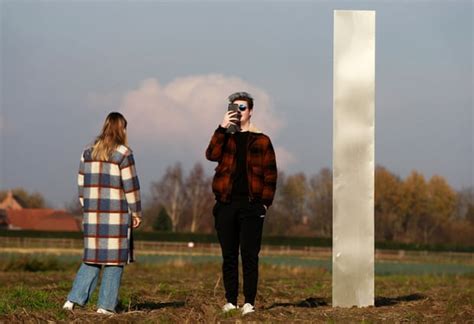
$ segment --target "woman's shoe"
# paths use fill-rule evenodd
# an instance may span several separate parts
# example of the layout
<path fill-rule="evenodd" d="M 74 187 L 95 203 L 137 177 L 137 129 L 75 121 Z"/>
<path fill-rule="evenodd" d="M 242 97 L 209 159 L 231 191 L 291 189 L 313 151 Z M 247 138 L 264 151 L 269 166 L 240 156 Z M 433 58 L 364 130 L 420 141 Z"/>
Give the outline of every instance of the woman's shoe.
<path fill-rule="evenodd" d="M 64 304 L 62 308 L 65 310 L 72 311 L 73 309 L 75 304 L 72 302 L 68 300 L 64 303 Z"/>

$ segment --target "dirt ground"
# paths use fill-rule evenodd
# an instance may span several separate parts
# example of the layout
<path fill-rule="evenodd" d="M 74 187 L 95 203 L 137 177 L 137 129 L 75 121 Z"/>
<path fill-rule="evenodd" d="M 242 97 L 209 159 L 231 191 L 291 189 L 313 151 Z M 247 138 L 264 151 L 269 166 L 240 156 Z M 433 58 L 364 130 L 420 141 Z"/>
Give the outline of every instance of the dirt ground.
<path fill-rule="evenodd" d="M 335 322 L 339 323 L 358 322 L 441 322 L 474 323 L 474 274 L 458 276 L 440 276 L 432 275 L 414 276 L 398 275 L 376 277 L 376 307 L 343 309 L 331 307 L 331 274 L 323 269 L 261 265 L 259 291 L 256 303 L 256 312 L 243 317 L 238 310 L 224 315 L 219 308 L 225 303 L 219 263 L 199 264 L 188 264 L 181 262 L 173 262 L 166 265 L 146 265 L 134 264 L 126 267 L 122 283 L 120 309 L 116 315 L 108 316 L 95 313 L 97 290 L 88 305 L 73 312 L 63 311 L 61 307 L 71 286 L 76 270 L 73 266 L 59 271 L 36 272 L 16 271 L 0 271 L 0 322 L 43 322 L 50 321 L 88 323 L 98 322 L 123 323 L 127 322 L 160 323 L 207 323 L 211 322 L 230 323 L 253 322 Z M 243 297 L 239 296 L 239 303 L 243 304 Z"/>

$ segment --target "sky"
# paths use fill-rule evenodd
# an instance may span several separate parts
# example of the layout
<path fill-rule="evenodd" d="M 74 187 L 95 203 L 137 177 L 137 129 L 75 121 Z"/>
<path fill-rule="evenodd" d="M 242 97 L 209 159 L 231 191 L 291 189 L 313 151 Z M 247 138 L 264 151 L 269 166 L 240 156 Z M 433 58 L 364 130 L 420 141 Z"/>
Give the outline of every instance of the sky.
<path fill-rule="evenodd" d="M 254 124 L 271 137 L 276 150 L 279 169 L 288 174 L 304 172 L 308 175 L 316 174 L 322 167 L 332 167 L 333 10 L 376 10 L 376 55 L 375 154 L 376 162 L 403 178 L 416 169 L 428 179 L 435 174 L 443 176 L 456 191 L 474 185 L 473 164 L 473 1 L 165 1 L 24 1 L 0 0 L 0 104 L 0 190 L 19 187 L 41 192 L 52 206 L 59 208 L 76 199 L 76 176 L 81 151 L 97 136 L 108 112 L 121 111 L 129 122 L 128 133 L 144 195 L 149 191 L 151 182 L 159 180 L 168 166 L 180 161 L 186 171 L 199 161 L 211 175 L 215 164 L 205 160 L 204 153 L 213 131 L 222 120 L 229 93 L 244 90 L 255 96 Z"/>

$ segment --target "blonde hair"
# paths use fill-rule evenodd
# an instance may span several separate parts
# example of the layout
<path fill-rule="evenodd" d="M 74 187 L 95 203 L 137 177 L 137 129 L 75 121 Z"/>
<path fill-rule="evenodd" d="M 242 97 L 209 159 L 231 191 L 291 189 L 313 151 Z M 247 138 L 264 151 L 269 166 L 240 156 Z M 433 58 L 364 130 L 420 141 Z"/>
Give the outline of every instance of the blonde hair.
<path fill-rule="evenodd" d="M 107 117 L 104 123 L 101 134 L 97 137 L 94 143 L 92 151 L 92 158 L 98 160 L 107 161 L 112 153 L 118 146 L 123 145 L 128 145 L 127 135 L 126 132 L 127 122 L 123 115 L 117 112 L 111 112 Z"/>

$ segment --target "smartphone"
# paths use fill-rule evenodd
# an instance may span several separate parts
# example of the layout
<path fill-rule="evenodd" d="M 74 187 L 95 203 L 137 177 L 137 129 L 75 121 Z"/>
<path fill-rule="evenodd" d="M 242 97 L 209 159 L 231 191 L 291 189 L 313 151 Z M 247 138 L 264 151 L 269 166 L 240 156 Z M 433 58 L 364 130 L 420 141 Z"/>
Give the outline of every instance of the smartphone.
<path fill-rule="evenodd" d="M 234 123 L 236 123 L 236 125 L 232 125 L 232 124 L 228 127 L 226 132 L 229 133 L 233 134 L 237 132 L 240 132 L 240 120 L 241 116 L 240 112 L 238 108 L 238 104 L 230 103 L 229 103 L 228 107 L 228 111 L 233 111 L 237 112 L 237 115 L 238 121 Z"/>

